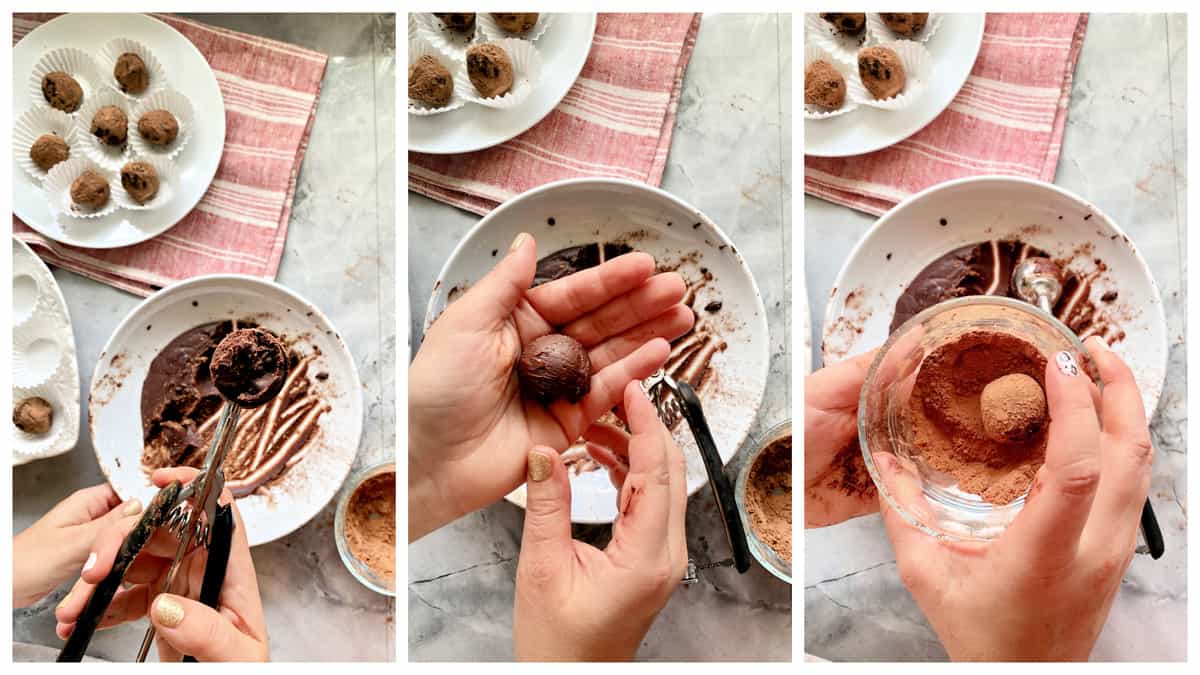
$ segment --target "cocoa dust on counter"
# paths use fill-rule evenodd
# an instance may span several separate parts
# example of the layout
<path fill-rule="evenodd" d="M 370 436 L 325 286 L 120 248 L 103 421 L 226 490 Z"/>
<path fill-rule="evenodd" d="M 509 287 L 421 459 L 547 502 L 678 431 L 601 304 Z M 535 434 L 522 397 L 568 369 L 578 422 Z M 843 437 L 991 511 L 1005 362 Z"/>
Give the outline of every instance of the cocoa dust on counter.
<path fill-rule="evenodd" d="M 395 578 L 396 494 L 396 473 L 391 471 L 367 478 L 353 493 L 347 505 L 344 528 L 347 543 L 351 553 L 374 572 L 380 578 L 393 583 Z"/>
<path fill-rule="evenodd" d="M 792 462 L 791 458 L 792 438 L 788 436 L 772 442 L 759 456 L 747 476 L 745 502 L 748 515 L 753 529 L 758 538 L 777 553 L 784 560 L 791 562 L 792 542 Z"/>

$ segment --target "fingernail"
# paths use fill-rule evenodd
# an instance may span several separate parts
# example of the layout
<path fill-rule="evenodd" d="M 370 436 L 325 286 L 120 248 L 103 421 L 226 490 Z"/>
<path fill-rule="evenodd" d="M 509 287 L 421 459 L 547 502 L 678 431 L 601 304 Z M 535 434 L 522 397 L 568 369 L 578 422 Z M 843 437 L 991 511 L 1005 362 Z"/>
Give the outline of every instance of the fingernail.
<path fill-rule="evenodd" d="M 71 597 L 72 593 L 70 590 L 60 601 L 56 606 L 56 609 L 60 608 L 67 604 Z"/>
<path fill-rule="evenodd" d="M 141 513 L 142 507 L 141 501 L 135 498 L 127 501 L 122 512 L 126 516 L 132 516 Z"/>
<path fill-rule="evenodd" d="M 518 250 L 525 242 L 528 238 L 530 234 L 523 232 L 518 234 L 510 246 L 510 252 Z"/>
<path fill-rule="evenodd" d="M 184 611 L 183 606 L 169 596 L 164 595 L 160 595 L 154 605 L 154 613 L 156 621 L 164 626 L 173 628 L 181 624 L 184 618 Z"/>
<path fill-rule="evenodd" d="M 1073 355 L 1066 351 L 1060 351 L 1056 357 L 1056 364 L 1061 372 L 1065 375 L 1073 377 L 1078 375 L 1080 371 L 1076 361 Z"/>
<path fill-rule="evenodd" d="M 528 479 L 534 482 L 540 482 L 549 478 L 552 472 L 552 462 L 550 458 L 543 453 L 538 451 L 532 451 L 528 453 L 527 464 Z"/>
<path fill-rule="evenodd" d="M 1090 348 L 1107 351 L 1110 349 L 1108 343 L 1101 337 L 1097 335 L 1089 337 L 1084 344 Z"/>
<path fill-rule="evenodd" d="M 91 552 L 86 560 L 84 565 L 81 571 L 85 572 L 89 571 L 95 564 L 97 560 L 97 555 L 95 552 Z"/>

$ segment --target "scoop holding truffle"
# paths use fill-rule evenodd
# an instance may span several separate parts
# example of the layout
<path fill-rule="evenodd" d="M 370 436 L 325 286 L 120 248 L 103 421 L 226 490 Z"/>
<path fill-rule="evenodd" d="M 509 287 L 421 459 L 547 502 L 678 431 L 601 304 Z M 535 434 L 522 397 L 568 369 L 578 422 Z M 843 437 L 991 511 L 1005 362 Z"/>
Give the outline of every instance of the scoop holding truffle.
<path fill-rule="evenodd" d="M 1022 373 L 1014 373 L 997 378 L 986 385 L 982 391 L 980 399 L 980 410 L 983 429 L 987 436 L 995 441 L 1005 443 L 1017 443 L 1029 440 L 1039 433 L 1047 421 L 1047 408 L 1044 390 L 1034 378 Z"/>
<path fill-rule="evenodd" d="M 568 336 L 560 334 L 548 334 L 532 341 L 524 347 L 517 365 L 518 378 L 523 396 L 546 404 L 565 398 L 569 403 L 576 403 L 590 391 L 591 364 L 587 351 L 580 342 Z"/>
<path fill-rule="evenodd" d="M 209 369 L 213 384 L 223 397 L 244 408 L 258 407 L 272 400 L 281 390 L 287 377 L 288 367 L 287 353 L 279 339 L 261 327 L 234 330 L 217 345 L 210 360 Z"/>

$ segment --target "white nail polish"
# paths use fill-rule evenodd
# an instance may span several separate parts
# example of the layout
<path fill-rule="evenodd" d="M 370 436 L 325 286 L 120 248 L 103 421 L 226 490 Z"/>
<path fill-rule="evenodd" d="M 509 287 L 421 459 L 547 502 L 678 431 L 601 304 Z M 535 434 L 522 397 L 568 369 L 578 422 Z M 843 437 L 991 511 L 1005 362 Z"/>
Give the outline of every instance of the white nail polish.
<path fill-rule="evenodd" d="M 1075 360 L 1072 354 L 1066 351 L 1060 351 L 1056 357 L 1056 364 L 1063 374 L 1073 377 L 1079 375 L 1079 369 Z"/>
<path fill-rule="evenodd" d="M 91 552 L 86 560 L 84 565 L 82 569 L 83 572 L 86 572 L 93 568 L 97 560 L 97 555 L 95 552 Z"/>

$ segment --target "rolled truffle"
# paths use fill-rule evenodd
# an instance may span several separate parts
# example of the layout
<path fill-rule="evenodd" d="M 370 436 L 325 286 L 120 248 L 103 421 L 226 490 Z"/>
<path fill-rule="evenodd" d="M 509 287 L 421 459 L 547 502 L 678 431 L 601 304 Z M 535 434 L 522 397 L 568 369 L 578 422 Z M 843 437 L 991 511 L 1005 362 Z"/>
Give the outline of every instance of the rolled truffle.
<path fill-rule="evenodd" d="M 408 94 L 409 98 L 432 106 L 441 107 L 446 105 L 450 102 L 454 88 L 453 78 L 449 70 L 444 66 L 432 55 L 424 55 L 409 67 L 408 86 Z"/>
<path fill-rule="evenodd" d="M 154 166 L 146 162 L 134 161 L 126 164 L 121 168 L 120 177 L 122 186 L 131 199 L 139 204 L 144 204 L 152 200 L 157 195 L 160 184 L 159 176 Z"/>
<path fill-rule="evenodd" d="M 503 49 L 494 43 L 472 45 L 467 51 L 467 66 L 469 78 L 476 89 L 485 99 L 502 96 L 511 90 L 514 80 L 514 69 L 511 59 Z"/>
<path fill-rule="evenodd" d="M 833 26 L 837 32 L 843 35 L 854 36 L 861 34 L 865 28 L 866 20 L 866 13 L 820 13 L 819 17 Z"/>
<path fill-rule="evenodd" d="M 892 49 L 880 46 L 875 46 L 858 50 L 858 67 L 860 78 L 866 88 L 876 100 L 888 99 L 901 93 L 906 85 L 906 75 L 899 55 Z"/>
<path fill-rule="evenodd" d="M 47 73 L 42 79 L 41 86 L 43 95 L 47 103 L 53 107 L 68 113 L 72 113 L 78 110 L 83 100 L 83 92 L 79 83 L 69 74 L 59 71 Z"/>
<path fill-rule="evenodd" d="M 1047 420 L 1047 407 L 1044 391 L 1038 381 L 1024 373 L 1012 373 L 998 378 L 988 383 L 982 391 L 980 401 L 981 420 L 985 434 L 994 441 L 1006 443 L 1017 443 L 1029 440 L 1041 431 Z"/>
<path fill-rule="evenodd" d="M 143 92 L 149 87 L 149 71 L 143 59 L 136 53 L 128 52 L 120 55 L 114 66 L 113 75 L 123 93 L 138 94 Z"/>
<path fill-rule="evenodd" d="M 108 146 L 120 147 L 125 145 L 127 140 L 128 120 L 123 110 L 116 106 L 103 106 L 97 110 L 92 119 L 90 130 L 92 135 Z"/>
<path fill-rule="evenodd" d="M 42 170 L 49 171 L 52 167 L 68 158 L 70 150 L 64 139 L 54 134 L 43 134 L 36 139 L 29 152 L 31 160 Z"/>
<path fill-rule="evenodd" d="M 805 70 L 804 88 L 806 105 L 811 105 L 829 109 L 840 109 L 846 100 L 846 85 L 844 77 L 832 64 L 824 60 L 817 60 L 810 64 Z"/>
<path fill-rule="evenodd" d="M 177 138 L 179 131 L 179 125 L 177 120 L 169 111 L 162 109 L 147 111 L 138 121 L 137 126 L 139 134 L 150 144 L 163 146 L 168 145 Z"/>
<path fill-rule="evenodd" d="M 52 427 L 54 413 L 53 408 L 48 401 L 40 397 L 31 397 L 22 400 L 14 406 L 12 419 L 15 426 L 22 431 L 30 434 L 39 435 L 47 433 Z"/>
<path fill-rule="evenodd" d="M 524 347 L 517 366 L 518 378 L 523 395 L 546 405 L 562 398 L 576 404 L 590 389 L 591 364 L 587 351 L 576 339 L 560 334 L 548 334 L 534 340 Z"/>
<path fill-rule="evenodd" d="M 274 335 L 260 328 L 248 328 L 233 331 L 216 346 L 210 361 L 209 369 L 213 384 L 223 397 L 244 408 L 258 407 L 270 401 L 280 392 L 285 382 L 288 370 L 287 353 L 282 344 Z"/>
<path fill-rule="evenodd" d="M 466 33 L 474 30 L 476 16 L 475 13 L 434 13 L 435 16 L 442 21 L 446 28 L 459 33 Z"/>
<path fill-rule="evenodd" d="M 110 195 L 109 185 L 105 177 L 93 170 L 89 169 L 80 174 L 71 184 L 70 193 L 72 201 L 75 205 L 92 210 L 97 210 L 102 208 L 108 203 Z"/>
<path fill-rule="evenodd" d="M 880 16 L 884 23 L 894 32 L 900 35 L 910 36 L 921 31 L 925 26 L 928 19 L 929 13 L 881 13 Z"/>
<path fill-rule="evenodd" d="M 518 34 L 526 32 L 536 25 L 539 15 L 538 13 L 492 13 L 491 15 L 499 27 L 506 32 L 512 34 Z"/>

